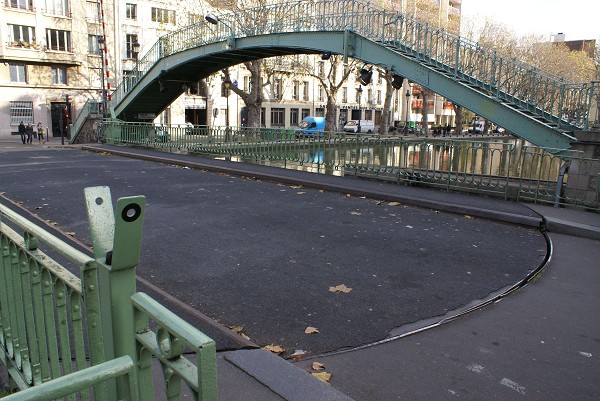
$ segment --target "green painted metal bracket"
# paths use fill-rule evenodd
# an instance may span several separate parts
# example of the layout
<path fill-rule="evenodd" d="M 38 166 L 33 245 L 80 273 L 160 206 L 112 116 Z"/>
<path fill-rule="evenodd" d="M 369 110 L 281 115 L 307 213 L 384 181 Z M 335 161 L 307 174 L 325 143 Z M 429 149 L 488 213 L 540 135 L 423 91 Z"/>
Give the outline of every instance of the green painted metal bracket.
<path fill-rule="evenodd" d="M 93 187 L 85 188 L 84 192 L 90 232 L 95 259 L 100 259 L 105 258 L 108 252 L 112 250 L 113 246 L 114 230 L 115 221 L 112 206 L 112 201 L 110 189 L 104 185 L 99 187 Z"/>

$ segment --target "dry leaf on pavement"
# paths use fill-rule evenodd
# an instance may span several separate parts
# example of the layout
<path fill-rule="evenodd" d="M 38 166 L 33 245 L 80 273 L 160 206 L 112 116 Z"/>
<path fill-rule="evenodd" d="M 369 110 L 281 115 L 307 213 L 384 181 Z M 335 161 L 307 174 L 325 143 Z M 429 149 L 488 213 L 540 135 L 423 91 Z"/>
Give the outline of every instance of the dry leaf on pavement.
<path fill-rule="evenodd" d="M 322 381 L 326 383 L 328 383 L 332 375 L 330 374 L 332 373 L 324 372 L 321 372 L 317 373 L 311 373 L 311 375 Z"/>
<path fill-rule="evenodd" d="M 318 329 L 314 327 L 308 326 L 305 330 L 305 334 L 310 334 L 319 333 L 319 331 Z"/>
<path fill-rule="evenodd" d="M 348 287 L 344 284 L 340 284 L 340 285 L 333 287 L 329 287 L 329 291 L 332 292 L 337 293 L 341 292 L 344 293 L 348 293 L 353 289 Z"/>
<path fill-rule="evenodd" d="M 352 210 L 351 215 L 361 215 L 361 213 L 359 212 L 353 211 Z"/>
<path fill-rule="evenodd" d="M 270 351 L 278 355 L 284 352 L 285 350 L 280 346 L 272 344 L 271 344 L 264 347 L 265 349 Z"/>
<path fill-rule="evenodd" d="M 398 202 L 390 202 L 389 205 L 392 206 L 397 206 L 401 204 Z"/>
<path fill-rule="evenodd" d="M 325 365 L 319 362 L 313 362 L 311 367 L 312 367 L 313 370 L 318 371 L 323 370 L 325 369 Z"/>

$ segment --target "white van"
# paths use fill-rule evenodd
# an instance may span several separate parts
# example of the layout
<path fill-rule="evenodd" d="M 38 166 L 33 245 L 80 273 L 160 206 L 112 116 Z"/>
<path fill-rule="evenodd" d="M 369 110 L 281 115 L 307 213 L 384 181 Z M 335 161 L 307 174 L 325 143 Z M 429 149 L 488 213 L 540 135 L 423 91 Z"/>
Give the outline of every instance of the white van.
<path fill-rule="evenodd" d="M 356 133 L 361 132 L 372 133 L 374 130 L 374 122 L 371 120 L 360 120 L 360 131 L 359 128 L 359 120 L 350 120 L 344 125 L 343 130 L 345 132 L 351 132 Z"/>

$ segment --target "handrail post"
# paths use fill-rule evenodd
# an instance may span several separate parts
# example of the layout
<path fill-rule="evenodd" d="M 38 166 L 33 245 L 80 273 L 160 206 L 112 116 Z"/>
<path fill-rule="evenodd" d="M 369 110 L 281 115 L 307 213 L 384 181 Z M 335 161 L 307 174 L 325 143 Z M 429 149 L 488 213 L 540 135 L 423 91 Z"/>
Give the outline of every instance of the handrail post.
<path fill-rule="evenodd" d="M 109 187 L 85 188 L 87 211 L 95 258 L 100 267 L 100 291 L 103 313 L 103 325 L 113 329 L 105 329 L 105 335 L 114 345 L 114 355 L 106 355 L 110 359 L 127 355 L 137 364 L 134 318 L 134 313 L 131 297 L 136 291 L 135 269 L 139 261 L 142 228 L 145 204 L 145 197 L 141 196 L 121 198 L 117 201 L 116 213 L 113 214 Z M 137 370 L 133 369 L 132 378 L 135 388 L 130 388 L 130 383 L 124 378 L 117 379 L 117 399 L 137 401 L 139 397 Z M 109 318 L 113 323 L 108 323 Z"/>

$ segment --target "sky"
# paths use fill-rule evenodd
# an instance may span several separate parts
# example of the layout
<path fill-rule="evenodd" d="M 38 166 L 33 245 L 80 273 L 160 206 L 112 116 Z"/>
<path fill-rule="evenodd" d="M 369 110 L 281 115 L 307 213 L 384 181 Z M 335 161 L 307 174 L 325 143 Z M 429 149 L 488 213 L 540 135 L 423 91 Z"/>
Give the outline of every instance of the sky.
<path fill-rule="evenodd" d="M 537 34 L 546 37 L 550 40 L 552 34 L 562 33 L 566 35 L 565 40 L 595 39 L 600 40 L 600 0 L 462 0 L 462 18 L 472 18 L 478 21 L 488 17 L 507 26 L 518 36 L 523 36 L 529 34 Z"/>

